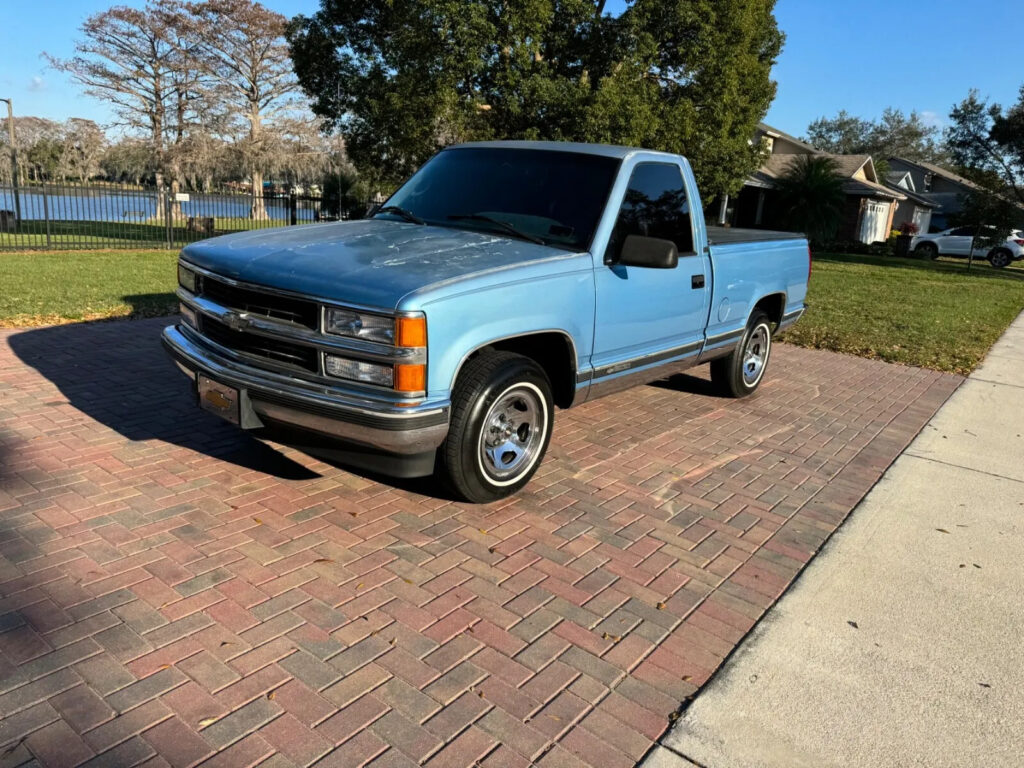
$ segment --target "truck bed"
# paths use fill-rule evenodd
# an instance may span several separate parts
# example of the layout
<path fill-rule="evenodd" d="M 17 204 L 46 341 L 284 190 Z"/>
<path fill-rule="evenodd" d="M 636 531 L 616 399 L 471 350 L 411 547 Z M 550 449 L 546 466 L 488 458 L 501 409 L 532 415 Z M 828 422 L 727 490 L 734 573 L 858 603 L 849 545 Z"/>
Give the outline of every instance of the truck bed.
<path fill-rule="evenodd" d="M 796 239 L 803 239 L 803 235 L 799 233 L 765 230 L 707 226 L 707 232 L 709 245 L 725 245 L 754 242 L 763 242 Z"/>

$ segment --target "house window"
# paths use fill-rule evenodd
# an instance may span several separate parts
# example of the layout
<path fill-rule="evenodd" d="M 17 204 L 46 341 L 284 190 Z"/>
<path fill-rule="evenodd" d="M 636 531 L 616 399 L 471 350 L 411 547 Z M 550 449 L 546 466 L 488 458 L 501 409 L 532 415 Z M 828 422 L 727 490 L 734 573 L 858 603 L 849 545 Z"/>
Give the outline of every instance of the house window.
<path fill-rule="evenodd" d="M 923 178 L 923 192 L 931 192 L 933 174 L 929 173 L 926 173 Z"/>

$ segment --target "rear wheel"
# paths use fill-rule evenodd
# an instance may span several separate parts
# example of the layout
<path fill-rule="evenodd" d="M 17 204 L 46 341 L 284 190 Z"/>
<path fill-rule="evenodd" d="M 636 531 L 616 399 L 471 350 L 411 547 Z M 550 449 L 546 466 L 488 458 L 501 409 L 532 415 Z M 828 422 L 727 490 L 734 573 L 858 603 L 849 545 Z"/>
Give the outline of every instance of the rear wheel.
<path fill-rule="evenodd" d="M 550 382 L 544 371 L 530 358 L 506 352 L 484 352 L 467 363 L 460 374 L 453 397 L 451 424 L 448 435 L 438 452 L 438 477 L 459 497 L 469 502 L 486 503 L 512 495 L 525 486 L 538 467 L 550 442 L 554 409 Z"/>
<path fill-rule="evenodd" d="M 740 343 L 730 355 L 712 361 L 710 365 L 712 382 L 723 395 L 737 398 L 746 396 L 754 392 L 762 380 L 768 364 L 772 344 L 771 331 L 771 321 L 763 311 L 755 311 L 748 322 L 747 328 Z"/>
<path fill-rule="evenodd" d="M 938 258 L 939 254 L 937 246 L 931 242 L 923 242 L 918 245 L 915 252 L 922 258 L 934 260 Z"/>
<path fill-rule="evenodd" d="M 988 260 L 992 267 L 999 269 L 1006 267 L 1011 263 L 1012 257 L 1008 250 L 1002 249 L 997 249 L 988 254 Z"/>

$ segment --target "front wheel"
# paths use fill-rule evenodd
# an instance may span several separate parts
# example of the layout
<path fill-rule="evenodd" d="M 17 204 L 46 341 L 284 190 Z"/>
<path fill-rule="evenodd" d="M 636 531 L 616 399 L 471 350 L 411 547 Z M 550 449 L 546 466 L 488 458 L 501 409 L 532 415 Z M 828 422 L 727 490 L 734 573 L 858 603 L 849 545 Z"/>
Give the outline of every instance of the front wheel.
<path fill-rule="evenodd" d="M 710 363 L 712 383 L 721 394 L 731 397 L 744 397 L 754 392 L 762 380 L 768 364 L 772 342 L 771 321 L 764 312 L 758 311 L 752 315 L 739 345 L 728 356 L 714 360 Z"/>
<path fill-rule="evenodd" d="M 917 245 L 916 252 L 921 258 L 933 260 L 937 259 L 939 255 L 937 245 L 931 242 L 924 242 Z"/>
<path fill-rule="evenodd" d="M 453 397 L 451 423 L 448 435 L 438 452 L 438 473 L 441 480 L 460 498 L 474 503 L 486 503 L 512 495 L 525 486 L 538 467 L 548 447 L 553 426 L 553 399 L 549 380 L 543 369 L 527 357 L 505 352 L 484 352 L 467 363 L 460 374 Z"/>

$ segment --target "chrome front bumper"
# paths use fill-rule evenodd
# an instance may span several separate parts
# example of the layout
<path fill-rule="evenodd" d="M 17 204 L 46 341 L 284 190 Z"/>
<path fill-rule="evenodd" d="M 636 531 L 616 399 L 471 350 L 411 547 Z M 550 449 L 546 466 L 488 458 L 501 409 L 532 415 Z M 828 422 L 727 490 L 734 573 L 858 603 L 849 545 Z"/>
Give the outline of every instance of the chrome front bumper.
<path fill-rule="evenodd" d="M 257 422 L 243 420 L 243 427 L 261 426 L 264 420 L 318 433 L 344 441 L 395 454 L 421 454 L 436 449 L 447 436 L 449 421 L 449 408 L 445 405 L 426 405 L 405 407 L 339 392 L 323 386 L 241 364 L 217 354 L 202 344 L 191 331 L 179 326 L 169 326 L 163 331 L 162 340 L 164 347 L 181 370 L 195 381 L 199 373 L 238 390 L 244 402 L 243 409 L 250 409 Z"/>

